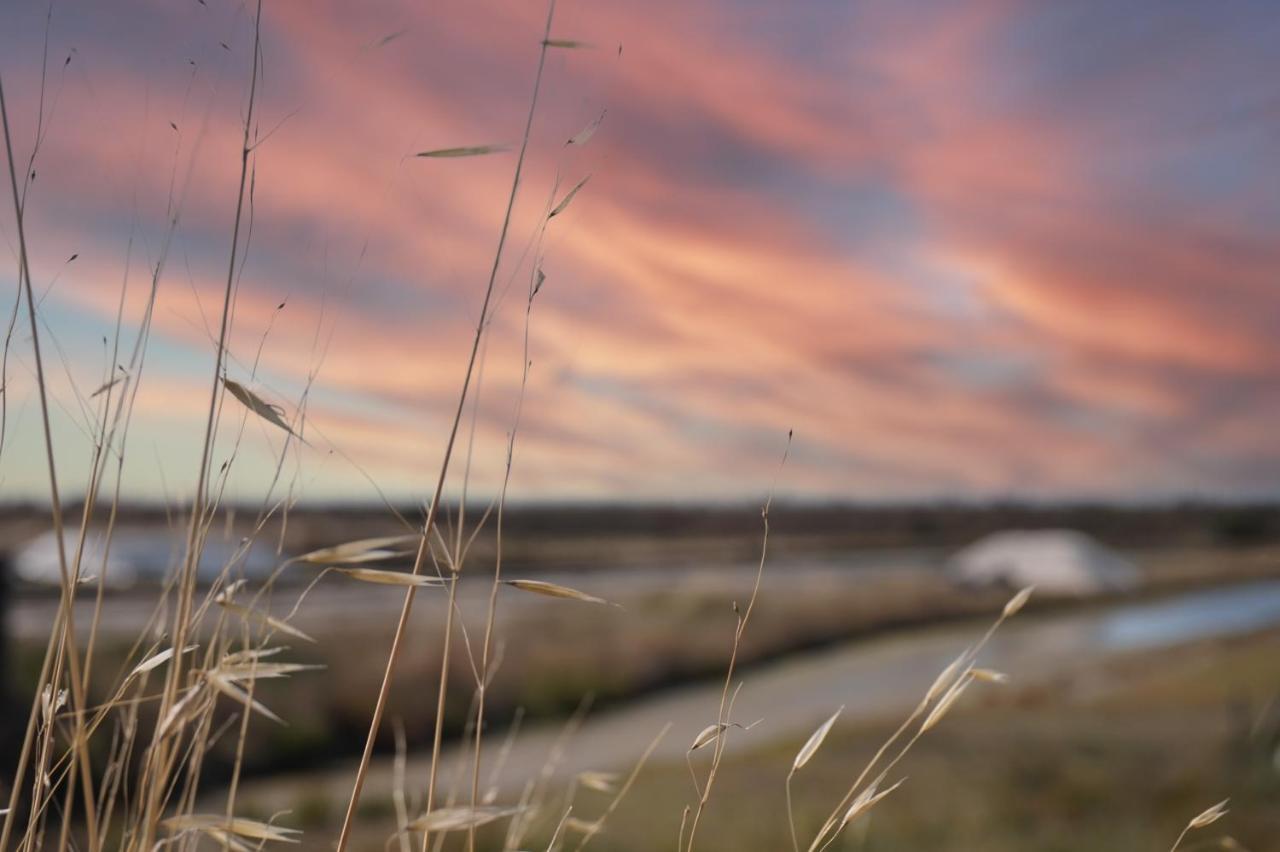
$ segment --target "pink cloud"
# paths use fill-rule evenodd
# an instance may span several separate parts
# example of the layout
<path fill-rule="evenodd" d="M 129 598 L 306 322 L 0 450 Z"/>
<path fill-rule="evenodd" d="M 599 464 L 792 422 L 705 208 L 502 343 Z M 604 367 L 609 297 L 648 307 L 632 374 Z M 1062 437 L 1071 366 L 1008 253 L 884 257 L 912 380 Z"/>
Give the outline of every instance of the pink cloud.
<path fill-rule="evenodd" d="M 772 475 L 774 439 L 793 426 L 809 448 L 792 467 L 797 491 L 825 496 L 1179 491 L 1203 484 L 1230 492 L 1243 459 L 1275 460 L 1259 426 L 1237 413 L 1214 415 L 1220 391 L 1279 369 L 1272 184 L 1200 203 L 1194 188 L 1100 179 L 1117 157 L 1159 144 L 1160 118 L 1183 103 L 1168 90 L 1227 74 L 1232 59 L 1210 35 L 1117 57 L 1110 87 L 1071 66 L 1051 74 L 1019 39 L 1030 15 L 1019 3 L 985 2 L 922 17 L 898 4 L 871 4 L 851 18 L 816 8 L 735 17 L 724 4 L 563 4 L 556 34 L 593 41 L 596 49 L 553 53 L 491 329 L 480 419 L 481 479 L 496 482 L 521 376 L 524 291 L 533 257 L 518 261 L 549 193 L 591 173 L 591 182 L 540 245 L 548 280 L 532 311 L 530 374 L 516 476 L 529 495 L 658 496 L 684 492 L 690 470 L 706 485 L 696 496 L 735 496 Z M 232 370 L 243 377 L 262 341 L 262 382 L 287 399 L 324 357 L 313 414 L 326 439 L 405 493 L 428 477 L 460 382 L 515 155 L 442 162 L 408 156 L 426 148 L 517 140 L 543 13 L 535 6 L 453 2 L 430 8 L 391 2 L 368 6 L 269 4 L 255 189 L 254 232 L 238 293 Z M 32 194 L 31 223 L 38 275 L 46 284 L 74 251 L 49 300 L 74 332 L 99 334 L 114 318 L 129 220 L 138 218 L 127 314 L 136 321 L 162 239 L 170 186 L 182 187 L 183 216 L 157 300 L 156 333 L 197 362 L 211 353 L 206 323 L 224 287 L 248 57 L 246 20 L 226 12 L 211 20 L 170 11 L 148 23 L 175 36 L 151 57 L 75 29 L 88 71 L 62 81 Z M 142 406 L 146 418 L 198 417 L 205 374 L 184 363 Z M 36 79 L 25 64 L 11 79 L 29 140 Z M 600 132 L 582 151 L 562 143 L 607 106 Z M 825 53 L 806 56 L 778 26 L 811 29 Z M 360 477 L 324 461 L 326 490 Z M 1127 118 L 1145 97 L 1152 116 Z M 56 56 L 74 40 L 56 36 Z"/>

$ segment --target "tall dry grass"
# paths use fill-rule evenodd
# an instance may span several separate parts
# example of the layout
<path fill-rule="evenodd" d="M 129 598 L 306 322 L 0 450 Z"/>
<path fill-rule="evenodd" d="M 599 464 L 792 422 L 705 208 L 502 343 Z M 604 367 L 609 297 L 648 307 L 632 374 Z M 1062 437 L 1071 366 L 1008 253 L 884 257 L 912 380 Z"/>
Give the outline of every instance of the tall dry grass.
<path fill-rule="evenodd" d="M 498 664 L 494 628 L 503 589 L 543 596 L 551 606 L 599 606 L 606 602 L 577 589 L 503 575 L 503 523 L 528 373 L 529 331 L 542 282 L 541 254 L 544 235 L 587 182 L 551 188 L 532 236 L 525 292 L 522 381 L 505 451 L 505 472 L 498 495 L 468 531 L 464 506 L 477 413 L 472 388 L 483 366 L 494 303 L 550 51 L 582 48 L 583 44 L 554 35 L 555 2 L 548 9 L 505 210 L 432 495 L 421 521 L 402 535 L 343 542 L 284 561 L 270 578 L 254 586 L 241 575 L 244 557 L 272 518 L 288 513 L 296 493 L 277 494 L 287 459 L 306 440 L 306 390 L 289 411 L 228 374 L 229 339 L 252 218 L 257 145 L 262 141 L 255 113 L 264 54 L 261 0 L 253 9 L 253 46 L 239 159 L 237 194 L 192 505 L 186 508 L 185 548 L 148 623 L 140 630 L 121 672 L 94 671 L 107 555 L 100 566 L 86 565 L 86 541 L 94 521 L 105 512 L 108 549 L 121 500 L 127 437 L 144 368 L 154 306 L 184 202 L 186 178 L 173 181 L 168 228 L 131 344 L 127 341 L 122 292 L 109 365 L 124 348 L 132 353 L 118 374 L 109 366 L 93 399 L 94 446 L 83 510 L 77 523 L 63 517 L 37 299 L 33 293 L 25 213 L 29 176 L 40 153 L 42 116 L 27 160 L 16 156 L 4 81 L 0 78 L 0 106 L 18 251 L 19 298 L 28 318 L 49 480 L 49 502 L 61 576 L 59 605 L 39 671 L 0 829 L 0 850 L 195 849 L 202 841 L 235 851 L 298 840 L 287 819 L 258 820 L 243 816 L 237 799 L 250 726 L 282 721 L 258 696 L 259 682 L 300 674 L 311 667 L 288 659 L 283 644 L 311 639 L 290 622 L 306 592 L 285 619 L 267 611 L 277 577 L 292 564 L 319 567 L 315 582 L 335 571 L 352 581 L 398 586 L 404 596 L 378 690 L 370 699 L 369 726 L 335 845 L 340 852 L 352 844 L 359 826 L 360 805 L 416 596 L 423 588 L 446 596 L 431 752 L 422 807 L 411 811 L 403 731 L 397 731 L 395 833 L 385 840 L 401 849 L 442 850 L 451 834 L 470 852 L 481 847 L 481 829 L 505 823 L 497 848 L 516 851 L 543 835 L 546 850 L 584 849 L 599 837 L 666 731 L 659 731 L 624 777 L 602 769 L 560 781 L 556 765 L 586 712 L 585 700 L 542 772 L 525 783 L 515 801 L 501 802 L 500 772 L 518 724 L 500 747 L 489 777 L 481 771 L 487 740 L 487 690 Z M 939 724 L 967 690 L 1004 679 L 978 666 L 980 653 L 995 631 L 1025 604 L 1030 589 L 1015 595 L 982 637 L 939 675 L 910 714 L 832 802 L 829 815 L 813 837 L 801 837 L 790 818 L 793 851 L 821 852 L 905 782 L 892 773 L 915 744 Z M 734 717 L 740 649 L 757 601 L 768 558 L 770 497 L 762 509 L 761 546 L 754 587 L 737 615 L 718 708 L 686 753 L 694 797 L 683 813 L 676 847 L 693 852 L 732 737 L 753 727 Z M 202 553 L 223 502 L 231 464 L 247 423 L 262 419 L 282 436 L 274 476 L 244 542 L 206 589 L 197 582 Z M 472 691 L 465 744 L 471 758 L 445 792 L 441 754 L 453 648 L 459 642 L 470 667 Z M 457 590 L 475 537 L 492 523 L 497 537 L 482 635 L 472 638 L 457 619 Z M 235 757 L 220 808 L 207 810 L 206 755 L 229 736 Z M 450 535 L 441 525 L 446 486 L 468 413 L 471 419 L 459 512 Z M 792 814 L 791 778 L 803 772 L 837 720 L 838 710 L 807 740 L 794 759 L 781 797 Z M 93 616 L 84 642 L 72 602 L 94 567 L 98 570 Z M 419 153 L 429 160 L 497 154 L 496 146 L 473 145 Z M 577 793 L 585 788 L 609 797 L 592 819 L 576 815 Z M 227 423 L 233 431 L 231 460 L 215 469 L 214 450 Z M 378 563 L 407 554 L 414 556 L 409 572 L 380 569 Z M 1217 805 L 1188 824 L 1188 832 L 1220 818 L 1224 809 Z M 599 126 L 598 118 L 570 140 L 584 145 Z"/>

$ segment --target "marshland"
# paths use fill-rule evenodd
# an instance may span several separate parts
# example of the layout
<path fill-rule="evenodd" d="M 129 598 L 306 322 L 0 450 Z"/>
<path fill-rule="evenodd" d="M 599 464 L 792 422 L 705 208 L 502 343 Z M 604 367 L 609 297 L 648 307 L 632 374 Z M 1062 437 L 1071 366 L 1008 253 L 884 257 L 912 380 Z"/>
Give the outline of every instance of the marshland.
<path fill-rule="evenodd" d="M 1271 427 L 1280 411 L 1277 136 L 1279 14 L 1267 4 L 805 3 L 316 3 L 210 0 L 165 4 L 24 0 L 0 8 L 6 265 L 0 420 L 0 852 L 47 850 L 784 850 L 1280 850 L 1280 458 Z"/>

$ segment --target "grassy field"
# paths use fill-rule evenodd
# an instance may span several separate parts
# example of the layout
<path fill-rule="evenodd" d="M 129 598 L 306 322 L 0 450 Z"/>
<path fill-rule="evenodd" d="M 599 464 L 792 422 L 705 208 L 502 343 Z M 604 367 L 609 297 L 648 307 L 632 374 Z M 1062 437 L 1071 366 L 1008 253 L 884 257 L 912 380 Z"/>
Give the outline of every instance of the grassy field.
<path fill-rule="evenodd" d="M 902 852 L 927 849 L 954 852 L 1014 852 L 1018 850 L 1117 852 L 1167 849 L 1188 819 L 1214 802 L 1231 797 L 1231 815 L 1188 840 L 1185 849 L 1226 849 L 1219 838 L 1229 835 L 1252 852 L 1280 849 L 1280 775 L 1274 762 L 1280 729 L 1280 632 L 1118 659 L 1099 668 L 1078 671 L 1048 689 L 989 691 L 967 702 L 910 753 L 895 773 L 909 779 L 832 848 Z M 783 799 L 784 780 L 800 741 L 752 751 L 748 732 L 738 737 L 723 767 L 699 847 L 706 852 L 790 849 Z M 648 769 L 591 847 L 602 852 L 657 852 L 675 848 L 681 810 L 693 797 L 688 767 L 682 764 Z M 894 726 L 886 723 L 858 728 L 835 728 L 815 758 L 796 777 L 794 790 L 801 837 L 810 836 L 856 773 Z M 579 795 L 581 817 L 592 818 L 604 798 L 588 791 Z"/>
<path fill-rule="evenodd" d="M 941 725 L 926 736 L 887 779 L 910 779 L 832 848 L 881 850 L 1168 849 L 1181 825 L 1210 804 L 1231 797 L 1231 817 L 1192 838 L 1184 848 L 1274 849 L 1280 779 L 1275 752 L 1280 743 L 1280 630 L 1117 656 L 1049 660 L 1040 672 L 1010 665 L 1012 684 L 970 690 Z M 733 734 L 697 847 L 710 850 L 776 850 L 790 848 L 784 805 L 785 777 L 808 729 L 778 739 L 778 719 L 764 709 L 740 720 L 764 716 L 761 728 Z M 815 757 L 795 778 L 796 814 L 801 837 L 810 836 L 898 719 L 862 711 L 882 686 L 873 679 L 845 684 L 846 695 L 810 708 L 817 719 L 845 700 L 846 711 Z M 590 847 L 621 852 L 675 849 L 682 809 L 696 800 L 681 738 L 665 759 L 648 767 Z M 245 812 L 309 829 L 308 848 L 322 849 L 345 798 L 347 771 L 251 782 L 242 789 Z M 394 827 L 389 764 L 382 763 L 362 806 L 357 849 L 382 849 Z M 591 820 L 602 814 L 612 796 L 580 786 L 570 799 L 548 796 L 538 819 L 553 822 L 571 799 L 576 819 Z M 590 768 L 617 771 L 616 788 L 629 761 L 664 721 L 655 717 L 631 732 L 609 728 L 628 743 L 626 757 L 593 762 Z M 404 787 L 411 814 L 421 797 L 422 762 L 411 762 Z M 598 756 L 598 732 L 569 741 L 570 753 Z M 514 801 L 526 769 L 517 769 L 493 801 Z M 571 756 L 572 772 L 557 772 L 554 789 L 568 784 L 583 762 Z M 967 624 L 953 631 L 957 648 L 981 627 Z M 706 778 L 708 751 L 693 757 L 700 780 Z M 800 690 L 794 700 L 801 705 L 814 700 L 812 690 Z M 512 848 L 546 848 L 546 836 Z M 714 700 L 706 695 L 698 706 L 713 712 Z M 749 686 L 765 672 L 743 672 Z M 1225 831 L 1239 847 L 1218 844 Z M 495 831 L 483 849 L 498 848 Z M 1026 623 L 1058 620 L 1031 615 Z M 504 736 L 491 735 L 494 750 Z"/>
<path fill-rule="evenodd" d="M 1182 849 L 1276 850 L 1280 836 L 1280 631 L 1269 632 L 1114 658 L 1102 664 L 1077 667 L 1046 684 L 1021 688 L 1016 683 L 970 695 L 902 761 L 888 781 L 904 776 L 908 781 L 841 836 L 831 849 L 873 852 L 1017 852 L 1023 850 L 1122 852 L 1167 850 L 1187 820 L 1213 803 L 1230 797 L 1230 815 L 1188 839 Z M 785 778 L 803 738 L 755 748 L 751 732 L 736 734 L 726 754 L 697 848 L 710 852 L 775 852 L 791 848 L 785 809 Z M 663 852 L 676 849 L 682 809 L 696 800 L 687 763 L 677 762 L 647 766 L 590 847 L 601 852 Z M 793 789 L 799 837 L 808 839 L 898 719 L 835 727 L 811 762 L 796 775 Z M 334 802 L 301 795 L 279 819 L 306 829 L 301 848 L 323 850 L 339 812 Z M 392 803 L 371 797 L 363 807 L 355 849 L 381 850 L 394 832 Z M 601 814 L 613 796 L 579 786 L 571 799 L 576 817 L 588 822 Z M 499 849 L 500 829 L 483 834 L 481 849 Z M 273 815 L 248 798 L 246 811 L 264 819 Z M 705 751 L 693 759 L 700 778 L 705 777 Z M 546 848 L 545 830 L 524 848 Z M 565 848 L 573 849 L 579 837 L 571 835 Z"/>
<path fill-rule="evenodd" d="M 749 595 L 750 572 L 677 571 L 662 582 L 632 583 L 624 573 L 605 573 L 582 586 L 619 603 L 621 607 L 548 607 L 526 596 L 513 596 L 503 610 L 497 633 L 503 652 L 488 698 L 495 719 L 507 719 L 519 707 L 531 720 L 566 716 L 589 694 L 597 710 L 657 690 L 721 673 L 733 627 L 732 603 Z M 328 581 L 337 600 L 303 607 L 294 623 L 317 639 L 314 644 L 291 639 L 291 659 L 326 670 L 257 686 L 261 700 L 289 721 L 289 725 L 259 724 L 249 729 L 243 768 L 252 775 L 331 764 L 356 751 L 367 715 L 366 696 L 377 689 L 380 672 L 368 664 L 370 653 L 380 653 L 390 644 L 395 593 L 366 589 L 336 575 Z M 767 572 L 762 600 L 740 650 L 739 661 L 748 665 L 846 639 L 985 615 L 998 609 L 1006 594 L 999 590 L 960 591 L 928 565 L 891 571 L 788 572 L 785 562 Z M 388 714 L 402 720 L 410 747 L 430 742 L 435 704 L 422 700 L 423 685 L 439 680 L 438 632 L 444 615 L 441 595 L 424 595 L 403 664 L 405 675 L 391 692 Z M 1147 575 L 1150 595 L 1196 585 L 1270 575 L 1276 571 L 1270 548 L 1136 553 Z M 459 648 L 452 659 L 453 684 L 446 710 L 446 730 L 452 737 L 462 732 L 472 692 L 468 657 Z M 132 624 L 126 633 L 101 639 L 98 664 L 111 669 L 121 666 L 138 626 Z M 39 667 L 39 646 L 25 642 L 18 647 L 16 682 L 26 695 Z M 473 633 L 483 629 L 483 603 L 464 594 L 460 599 L 463 621 Z M 207 764 L 215 776 L 236 754 L 230 745 L 214 747 Z M 383 754 L 391 750 L 394 737 L 388 728 L 377 743 Z M 368 602 L 356 610 L 350 596 L 363 594 Z M 1035 602 L 1036 607 L 1063 605 L 1048 598 Z"/>

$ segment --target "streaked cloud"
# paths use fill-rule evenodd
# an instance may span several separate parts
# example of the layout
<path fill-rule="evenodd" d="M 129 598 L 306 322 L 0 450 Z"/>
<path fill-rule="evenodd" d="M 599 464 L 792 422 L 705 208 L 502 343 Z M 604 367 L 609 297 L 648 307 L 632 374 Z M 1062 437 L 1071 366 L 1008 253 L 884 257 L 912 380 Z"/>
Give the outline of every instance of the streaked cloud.
<path fill-rule="evenodd" d="M 535 256 L 549 276 L 531 314 L 528 373 L 512 491 L 521 498 L 756 498 L 772 478 L 787 429 L 798 435 L 785 490 L 816 497 L 1277 495 L 1280 459 L 1270 428 L 1280 414 L 1280 177 L 1272 162 L 1280 144 L 1280 12 L 1266 3 L 1034 2 L 581 3 L 564 0 L 554 32 L 593 43 L 591 50 L 553 52 L 485 351 L 472 469 L 480 492 L 499 481 L 522 379 L 524 295 Z M 267 3 L 250 253 L 238 277 L 230 373 L 291 404 L 316 372 L 307 407 L 313 446 L 291 460 L 304 496 L 372 500 L 371 478 L 393 496 L 421 496 L 429 486 L 456 400 L 514 163 L 512 153 L 465 160 L 422 160 L 414 152 L 453 145 L 518 142 L 545 10 L 524 3 Z M 137 495 L 181 494 L 191 474 L 211 376 L 213 327 L 225 282 L 251 42 L 247 8 L 215 0 L 207 4 L 56 5 L 50 29 L 42 140 L 27 215 L 47 325 L 65 351 L 58 440 L 88 452 L 74 391 L 97 386 L 127 273 L 126 334 L 137 325 L 173 211 L 181 211 L 160 280 L 152 347 L 131 442 L 128 486 Z M 46 9 L 8 9 L 0 68 L 24 152 L 36 134 Z M 43 493 L 36 457 L 11 448 L 38 440 L 25 343 L 19 339 L 10 376 L 11 430 L 0 470 L 8 494 Z M 267 481 L 275 434 L 247 427 L 234 480 L 244 496 Z M 592 181 L 540 244 L 531 240 L 538 212 L 587 173 Z M 583 149 L 563 143 L 607 108 L 600 130 Z"/>

